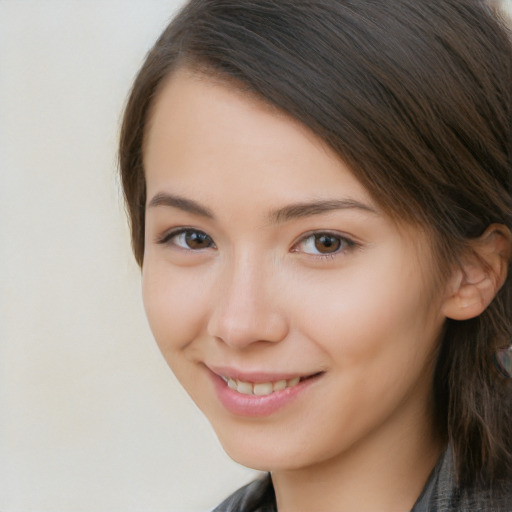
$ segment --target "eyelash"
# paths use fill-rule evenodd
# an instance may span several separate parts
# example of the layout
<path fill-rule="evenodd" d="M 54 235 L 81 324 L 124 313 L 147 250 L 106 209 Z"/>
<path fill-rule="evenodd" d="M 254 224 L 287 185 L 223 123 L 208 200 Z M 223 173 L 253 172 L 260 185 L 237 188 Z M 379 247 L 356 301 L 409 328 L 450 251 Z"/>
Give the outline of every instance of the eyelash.
<path fill-rule="evenodd" d="M 333 259 L 359 247 L 359 244 L 352 239 L 338 232 L 326 231 L 314 231 L 301 236 L 299 240 L 293 245 L 292 252 L 300 252 L 297 247 L 310 241 L 315 242 L 323 237 L 327 237 L 338 241 L 339 245 L 333 252 L 325 253 L 321 253 L 319 252 L 315 254 L 302 251 L 309 255 L 319 259 Z"/>
<path fill-rule="evenodd" d="M 361 246 L 352 239 L 337 232 L 323 231 L 314 231 L 301 236 L 292 246 L 291 252 L 303 252 L 315 258 L 322 259 L 333 259 L 340 255 L 351 251 Z M 214 241 L 208 234 L 200 230 L 194 228 L 182 227 L 168 232 L 164 234 L 156 240 L 156 244 L 176 246 L 181 249 L 196 252 L 207 249 L 216 248 Z M 339 245 L 333 252 L 325 253 L 313 253 L 299 250 L 298 248 L 301 244 L 314 243 L 323 237 L 327 237 L 336 240 Z M 176 238 L 187 233 L 191 235 L 197 235 L 204 237 L 205 241 L 209 241 L 210 245 L 206 247 L 196 248 L 186 247 L 172 241 Z"/>
<path fill-rule="evenodd" d="M 192 228 L 183 227 L 181 228 L 175 229 L 165 233 L 160 237 L 156 241 L 157 244 L 166 245 L 171 245 L 176 246 L 184 250 L 196 251 L 201 249 L 195 249 L 191 247 L 183 247 L 176 243 L 173 243 L 172 240 L 181 235 L 188 234 L 186 233 L 193 234 L 203 236 L 210 240 L 213 247 L 215 247 L 215 245 L 212 238 L 204 232 L 200 230 Z"/>

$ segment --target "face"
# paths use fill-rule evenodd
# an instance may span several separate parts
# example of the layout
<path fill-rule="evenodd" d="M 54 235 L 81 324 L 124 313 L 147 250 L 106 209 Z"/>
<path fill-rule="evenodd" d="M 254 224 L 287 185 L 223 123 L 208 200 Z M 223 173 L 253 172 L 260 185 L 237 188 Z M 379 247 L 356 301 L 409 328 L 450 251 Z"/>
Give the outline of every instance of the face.
<path fill-rule="evenodd" d="M 430 286 L 428 238 L 416 228 L 398 225 L 382 212 L 344 163 L 305 127 L 234 88 L 181 70 L 166 83 L 157 100 L 147 134 L 144 152 L 147 186 L 146 234 L 143 270 L 143 296 L 149 322 L 160 349 L 185 389 L 210 421 L 227 453 L 244 465 L 265 470 L 305 468 L 358 450 L 386 446 L 408 435 L 422 435 L 431 421 L 430 405 L 433 363 L 444 318 L 442 311 L 443 296 Z"/>

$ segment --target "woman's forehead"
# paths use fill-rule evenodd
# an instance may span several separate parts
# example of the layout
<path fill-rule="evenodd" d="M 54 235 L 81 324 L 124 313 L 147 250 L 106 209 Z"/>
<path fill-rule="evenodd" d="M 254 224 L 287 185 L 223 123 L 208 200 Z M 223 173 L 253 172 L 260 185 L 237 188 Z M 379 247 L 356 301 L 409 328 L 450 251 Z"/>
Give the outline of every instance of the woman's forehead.
<path fill-rule="evenodd" d="M 333 200 L 338 196 L 368 204 L 370 209 L 377 210 L 369 195 L 353 174 L 350 168 L 318 137 L 296 120 L 282 114 L 224 84 L 203 80 L 182 72 L 175 75 L 161 91 L 152 113 L 152 117 L 146 138 L 144 160 L 149 196 L 172 179 L 175 186 L 184 190 L 188 187 L 196 188 L 211 180 L 208 192 L 220 191 L 227 194 L 232 187 L 240 193 L 249 187 L 255 192 L 276 188 L 276 197 L 293 197 L 299 191 L 306 192 L 310 199 Z"/>

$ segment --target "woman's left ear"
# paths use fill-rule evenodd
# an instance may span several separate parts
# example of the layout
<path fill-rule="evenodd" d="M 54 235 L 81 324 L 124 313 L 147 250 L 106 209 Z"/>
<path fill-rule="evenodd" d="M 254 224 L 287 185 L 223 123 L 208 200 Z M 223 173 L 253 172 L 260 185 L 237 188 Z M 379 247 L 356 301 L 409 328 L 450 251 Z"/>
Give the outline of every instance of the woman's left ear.
<path fill-rule="evenodd" d="M 512 242 L 512 235 L 509 229 L 501 224 L 491 224 L 479 238 L 470 241 L 470 246 L 463 256 L 461 265 L 455 272 L 449 284 L 447 297 L 443 305 L 443 312 L 446 317 L 456 320 L 466 320 L 477 316 L 483 312 L 492 301 L 505 281 L 511 254 Z"/>

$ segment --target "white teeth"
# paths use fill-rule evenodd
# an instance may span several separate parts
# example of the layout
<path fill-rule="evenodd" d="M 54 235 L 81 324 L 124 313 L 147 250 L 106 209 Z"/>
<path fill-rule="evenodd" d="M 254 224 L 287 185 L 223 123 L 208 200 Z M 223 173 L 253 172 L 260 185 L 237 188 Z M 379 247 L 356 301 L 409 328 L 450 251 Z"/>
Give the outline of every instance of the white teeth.
<path fill-rule="evenodd" d="M 287 387 L 292 387 L 298 384 L 300 380 L 300 377 L 296 377 L 287 381 Z"/>
<path fill-rule="evenodd" d="M 285 380 L 281 380 L 276 382 L 273 384 L 273 390 L 276 391 L 284 390 L 287 386 L 287 381 Z"/>
<path fill-rule="evenodd" d="M 237 391 L 240 393 L 248 395 L 252 395 L 253 393 L 253 386 L 252 384 L 248 382 L 238 381 L 237 387 Z"/>
<path fill-rule="evenodd" d="M 265 396 L 277 391 L 281 391 L 287 388 L 295 386 L 300 382 L 300 377 L 296 377 L 292 379 L 273 382 L 253 383 L 230 378 L 222 377 L 229 388 L 236 391 L 241 394 L 250 395 Z"/>
<path fill-rule="evenodd" d="M 268 383 L 260 383 L 254 384 L 253 389 L 254 396 L 255 395 L 262 396 L 271 394 L 273 391 L 273 386 L 271 382 L 266 382 Z"/>

